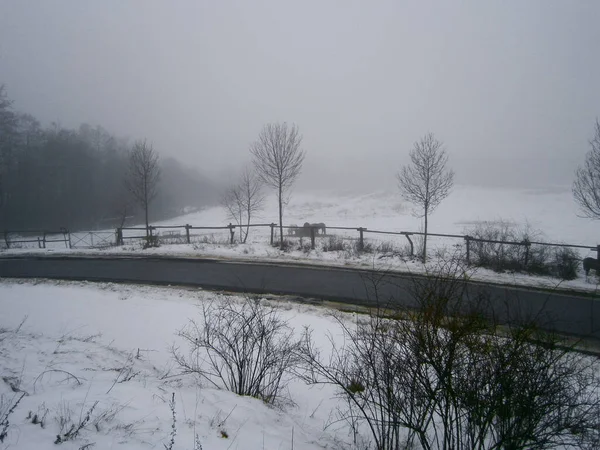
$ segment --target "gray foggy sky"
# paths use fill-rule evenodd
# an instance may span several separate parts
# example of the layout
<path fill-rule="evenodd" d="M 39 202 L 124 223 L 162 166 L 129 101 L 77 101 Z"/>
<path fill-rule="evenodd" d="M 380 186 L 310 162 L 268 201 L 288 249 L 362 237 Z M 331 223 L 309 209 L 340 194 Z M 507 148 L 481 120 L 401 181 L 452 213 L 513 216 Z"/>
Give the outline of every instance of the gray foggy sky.
<path fill-rule="evenodd" d="M 459 183 L 497 184 L 504 179 L 511 185 L 570 184 L 575 167 L 583 161 L 596 117 L 600 115 L 600 61 L 598 57 L 600 1 L 442 1 L 438 2 L 364 1 L 112 1 L 19 1 L 0 0 L 0 83 L 4 83 L 17 109 L 32 113 L 46 124 L 54 120 L 73 128 L 84 122 L 99 124 L 119 135 L 148 138 L 163 155 L 171 155 L 214 176 L 222 176 L 249 158 L 248 148 L 264 123 L 274 121 L 296 122 L 302 131 L 307 156 L 300 186 L 337 187 L 394 187 L 394 177 L 415 140 L 430 130 L 445 142 Z"/>

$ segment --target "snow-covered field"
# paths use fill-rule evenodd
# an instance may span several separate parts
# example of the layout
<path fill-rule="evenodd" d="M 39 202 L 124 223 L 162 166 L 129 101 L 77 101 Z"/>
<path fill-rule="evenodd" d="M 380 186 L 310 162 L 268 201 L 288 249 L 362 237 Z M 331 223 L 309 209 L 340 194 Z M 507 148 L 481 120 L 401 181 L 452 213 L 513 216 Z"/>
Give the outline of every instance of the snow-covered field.
<path fill-rule="evenodd" d="M 116 284 L 5 280 L 0 281 L 0 342 L 0 410 L 26 392 L 10 416 L 8 434 L 0 448 L 29 449 L 56 448 L 57 435 L 63 435 L 90 415 L 77 437 L 61 444 L 62 449 L 161 448 L 170 443 L 173 419 L 169 401 L 174 393 L 177 432 L 173 449 L 195 449 L 196 435 L 203 449 L 354 449 L 348 423 L 339 420 L 339 402 L 332 388 L 308 386 L 296 379 L 289 386 L 290 403 L 276 409 L 256 400 L 198 384 L 198 380 L 190 376 L 179 376 L 169 349 L 181 342 L 175 333 L 198 315 L 199 302 L 220 301 L 219 295 L 196 289 L 146 287 Z M 431 232 L 463 234 L 465 227 L 483 221 L 507 221 L 517 226 L 527 224 L 544 232 L 543 241 L 596 245 L 595 222 L 579 218 L 568 188 L 539 191 L 458 187 L 431 218 Z M 117 248 L 87 250 L 61 249 L 59 245 L 43 250 L 21 248 L 5 251 L 12 255 L 26 252 L 178 255 L 186 257 L 205 256 L 351 266 L 420 271 L 425 270 L 419 262 L 397 258 L 379 258 L 377 254 L 358 255 L 324 250 L 281 252 L 268 245 L 268 229 L 253 230 L 247 245 L 218 243 L 227 237 L 227 232 L 206 237 L 211 243 L 167 245 L 145 251 L 134 241 Z M 391 191 L 367 194 L 311 192 L 294 194 L 286 211 L 286 223 L 324 222 L 329 226 L 347 226 L 394 231 L 417 231 L 421 222 L 410 214 L 410 207 Z M 279 302 L 283 316 L 297 332 L 311 326 L 317 343 L 327 346 L 327 332 L 338 329 L 329 309 L 285 301 Z M 229 223 L 222 208 L 212 208 L 158 224 L 216 226 Z M 472 277 L 490 281 L 555 286 L 557 279 L 477 270 Z M 582 278 L 561 284 L 561 288 L 596 289 L 597 285 Z M 270 196 L 264 213 L 256 221 L 271 222 L 276 216 L 275 201 Z M 453 241 L 433 239 L 433 247 L 453 252 Z M 355 315 L 343 313 L 344 320 L 352 321 Z M 581 256 L 595 256 L 593 252 L 581 252 Z"/>
<path fill-rule="evenodd" d="M 481 223 L 503 221 L 515 227 L 528 227 L 539 232 L 538 241 L 587 245 L 594 247 L 597 243 L 597 224 L 592 220 L 580 218 L 569 187 L 555 187 L 534 190 L 457 186 L 454 191 L 439 207 L 430 218 L 430 233 L 464 234 L 468 228 Z M 303 239 L 303 249 L 296 238 L 293 251 L 281 252 L 269 245 L 270 227 L 252 228 L 247 244 L 228 245 L 229 230 L 195 230 L 195 244 L 164 244 L 157 248 L 142 250 L 140 241 L 126 240 L 124 246 L 99 249 L 65 249 L 64 243 L 57 243 L 44 250 L 33 248 L 17 248 L 6 251 L 12 254 L 39 252 L 54 254 L 80 252 L 88 254 L 132 254 L 175 255 L 183 257 L 216 257 L 287 262 L 365 267 L 416 272 L 425 270 L 422 264 L 410 259 L 378 253 L 357 254 L 351 251 L 324 251 L 323 245 L 327 243 L 329 238 L 318 238 L 317 249 L 311 251 L 308 238 Z M 365 194 L 349 192 L 316 191 L 293 193 L 285 212 L 284 220 L 286 224 L 297 224 L 323 222 L 329 227 L 363 227 L 371 230 L 392 231 L 420 231 L 421 220 L 412 215 L 412 205 L 403 202 L 396 191 L 381 191 Z M 223 207 L 214 207 L 155 224 L 162 225 L 223 226 L 230 222 Z M 559 283 L 557 279 L 508 273 L 499 273 L 480 268 L 473 276 L 479 280 L 553 287 Z M 436 250 L 450 255 L 465 243 L 462 239 L 430 237 L 429 246 L 434 265 Z M 374 247 L 388 244 L 405 253 L 408 243 L 405 237 L 365 233 L 366 242 Z M 254 224 L 276 222 L 277 213 L 275 197 L 269 196 L 262 215 L 253 219 Z M 560 283 L 561 288 L 596 290 L 596 280 L 588 280 L 582 275 L 576 280 Z M 329 230 L 327 234 L 340 236 L 347 243 L 355 242 L 358 237 L 357 230 Z M 594 251 L 579 249 L 579 254 L 582 258 L 596 255 Z M 112 239 L 112 231 L 100 236 Z M 141 234 L 139 231 L 129 231 L 129 235 Z M 183 236 L 185 231 L 172 229 Z M 170 230 L 160 230 L 163 235 Z"/>
<path fill-rule="evenodd" d="M 95 403 L 89 421 L 76 438 L 60 444 L 63 449 L 93 448 L 105 449 L 114 448 L 135 449 L 160 448 L 169 443 L 173 420 L 168 400 L 175 394 L 176 432 L 174 449 L 193 449 L 196 434 L 204 450 L 229 449 L 340 449 L 351 448 L 347 424 L 338 421 L 336 409 L 338 402 L 331 388 L 311 387 L 298 380 L 288 385 L 291 403 L 278 407 L 271 407 L 257 399 L 242 397 L 198 383 L 192 376 L 179 376 L 170 354 L 171 345 L 182 343 L 175 334 L 191 319 L 199 316 L 198 303 L 212 300 L 219 301 L 219 295 L 195 289 L 179 289 L 86 283 L 3 280 L 0 284 L 0 392 L 5 403 L 27 392 L 11 415 L 8 436 L 0 445 L 1 449 L 56 449 L 55 437 L 81 421 Z M 313 328 L 316 341 L 325 339 L 325 332 L 336 327 L 328 309 L 284 301 L 279 303 L 282 315 L 298 333 L 306 326 Z M 351 320 L 353 314 L 345 313 L 345 317 Z"/>

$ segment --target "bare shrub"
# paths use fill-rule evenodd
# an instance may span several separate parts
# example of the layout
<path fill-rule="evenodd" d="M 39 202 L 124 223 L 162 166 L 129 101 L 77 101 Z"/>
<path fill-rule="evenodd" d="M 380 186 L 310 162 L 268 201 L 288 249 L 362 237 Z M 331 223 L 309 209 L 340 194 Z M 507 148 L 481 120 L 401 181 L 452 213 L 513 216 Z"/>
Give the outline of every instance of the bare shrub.
<path fill-rule="evenodd" d="M 565 280 L 572 280 L 577 278 L 581 263 L 580 255 L 572 249 L 563 247 L 564 248 L 555 248 L 553 255 L 553 261 L 554 275 Z"/>
<path fill-rule="evenodd" d="M 0 397 L 0 443 L 4 442 L 8 435 L 10 424 L 9 418 L 14 412 L 21 401 L 26 394 L 24 391 L 20 393 L 15 393 L 10 397 L 3 394 Z"/>
<path fill-rule="evenodd" d="M 36 412 L 30 410 L 26 418 L 29 422 L 35 425 L 40 425 L 41 428 L 45 428 L 46 422 L 46 417 L 50 410 L 45 406 L 45 403 L 41 403 L 43 404 L 39 405 Z"/>
<path fill-rule="evenodd" d="M 344 247 L 344 257 L 348 259 L 351 258 L 355 258 L 359 257 L 363 254 L 368 253 L 374 253 L 375 249 L 373 244 L 365 240 L 363 242 L 362 247 L 359 240 L 350 240 Z"/>
<path fill-rule="evenodd" d="M 284 252 L 288 253 L 292 251 L 297 248 L 295 244 L 294 240 L 288 239 L 283 239 L 283 242 L 276 240 L 274 241 L 272 246 L 278 248 Z"/>
<path fill-rule="evenodd" d="M 60 427 L 60 432 L 56 437 L 54 444 L 60 444 L 75 439 L 91 420 L 94 411 L 99 401 L 95 401 L 92 405 L 85 413 L 80 416 L 78 420 L 72 422 L 72 412 L 68 407 L 68 405 L 64 404 L 62 409 L 60 409 L 56 419 Z"/>
<path fill-rule="evenodd" d="M 143 249 L 153 248 L 157 248 L 160 247 L 160 243 L 159 236 L 157 235 L 149 235 L 144 238 L 143 243 Z"/>
<path fill-rule="evenodd" d="M 210 245 L 229 245 L 230 243 L 229 238 L 213 234 L 209 234 L 211 235 L 195 236 L 193 239 L 193 245 L 192 245 L 195 250 L 201 250 L 203 245 L 209 244 Z"/>
<path fill-rule="evenodd" d="M 159 238 L 161 244 L 168 245 L 176 245 L 187 244 L 187 237 L 183 235 L 161 235 Z"/>
<path fill-rule="evenodd" d="M 169 401 L 169 406 L 171 413 L 171 430 L 169 436 L 169 440 L 168 444 L 163 444 L 166 450 L 173 450 L 175 443 L 175 438 L 177 433 L 176 418 L 176 412 L 175 405 L 176 407 L 175 397 L 175 393 L 172 393 L 171 398 Z"/>
<path fill-rule="evenodd" d="M 572 345 L 557 336 L 540 331 L 534 321 L 516 317 L 512 326 L 499 328 L 490 313 L 488 299 L 482 294 L 471 295 L 467 287 L 468 273 L 454 260 L 442 264 L 431 277 L 415 278 L 410 293 L 416 308 L 380 309 L 353 324 L 337 319 L 344 336 L 342 345 L 331 339 L 331 357 L 323 359 L 309 332 L 305 334 L 300 353 L 306 367 L 305 380 L 312 383 L 327 383 L 335 386 L 348 405 L 346 417 L 353 427 L 365 426 L 369 430 L 376 450 L 410 448 L 418 444 L 425 449 L 447 449 L 552 448 L 559 445 L 569 448 L 597 448 L 600 431 L 600 368 L 597 360 L 573 351 Z"/>
<path fill-rule="evenodd" d="M 535 230 L 528 224 L 523 227 L 517 227 L 507 221 L 496 221 L 494 222 L 482 222 L 475 226 L 464 230 L 465 234 L 473 238 L 470 242 L 471 262 L 474 266 L 489 268 L 496 271 L 511 271 L 542 275 L 549 275 L 568 280 L 576 278 L 579 266 L 579 257 L 576 252 L 568 248 L 562 248 L 554 249 L 548 246 L 530 243 L 534 240 L 543 240 L 543 235 L 539 230 Z"/>
<path fill-rule="evenodd" d="M 323 241 L 322 248 L 323 252 L 345 251 L 345 245 L 343 239 L 338 236 L 328 236 L 328 238 Z"/>
<path fill-rule="evenodd" d="M 293 331 L 281 317 L 277 308 L 265 304 L 258 299 L 246 298 L 241 301 L 231 298 L 222 298 L 217 301 L 202 304 L 199 321 L 190 320 L 189 324 L 177 333 L 189 347 L 185 355 L 177 348 L 171 349 L 174 359 L 184 373 L 196 374 L 217 388 L 223 388 L 241 395 L 246 395 L 258 398 L 268 403 L 274 403 L 279 400 L 288 381 L 288 374 L 297 363 L 296 350 L 299 344 L 294 338 Z"/>

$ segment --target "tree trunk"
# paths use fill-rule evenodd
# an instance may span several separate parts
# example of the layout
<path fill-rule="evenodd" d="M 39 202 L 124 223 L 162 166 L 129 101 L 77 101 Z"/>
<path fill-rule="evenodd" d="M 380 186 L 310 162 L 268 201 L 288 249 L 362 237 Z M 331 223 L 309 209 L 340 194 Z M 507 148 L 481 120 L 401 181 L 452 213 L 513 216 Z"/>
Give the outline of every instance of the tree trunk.
<path fill-rule="evenodd" d="M 145 211 L 145 215 L 146 231 L 146 235 L 149 236 L 149 227 L 148 210 L 148 203 L 146 202 L 144 207 Z"/>
<path fill-rule="evenodd" d="M 243 241 L 244 245 L 246 243 L 249 232 L 249 230 L 251 219 L 251 215 L 250 198 L 248 198 L 247 218 L 247 222 L 246 231 Z M 240 234 L 242 231 L 240 226 L 240 228 Z"/>
<path fill-rule="evenodd" d="M 145 214 L 146 234 L 147 238 L 149 235 L 149 229 L 148 208 L 148 195 L 147 184 L 147 180 L 148 179 L 144 178 L 144 206 Z"/>
<path fill-rule="evenodd" d="M 280 183 L 278 195 L 279 209 L 279 218 L 280 238 L 280 250 L 284 250 L 283 234 L 282 217 L 283 216 L 282 211 L 282 188 Z"/>
<path fill-rule="evenodd" d="M 426 262 L 427 254 L 427 244 L 428 224 L 428 212 L 426 209 L 424 219 L 424 234 L 423 249 L 423 253 L 422 258 L 424 263 Z"/>

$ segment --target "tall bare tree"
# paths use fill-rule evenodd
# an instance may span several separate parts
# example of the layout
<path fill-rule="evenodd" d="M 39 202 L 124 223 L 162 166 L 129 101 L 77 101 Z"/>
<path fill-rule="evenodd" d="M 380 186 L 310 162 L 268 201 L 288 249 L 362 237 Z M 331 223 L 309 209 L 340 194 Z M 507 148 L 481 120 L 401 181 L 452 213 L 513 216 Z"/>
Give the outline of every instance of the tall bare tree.
<path fill-rule="evenodd" d="M 433 133 L 428 133 L 415 143 L 410 153 L 411 163 L 403 167 L 397 175 L 398 186 L 404 199 L 417 206 L 416 215 L 424 218 L 424 237 L 422 259 L 426 262 L 427 250 L 428 217 L 450 193 L 454 182 L 454 172 L 447 168 L 448 157 L 442 142 L 437 140 Z"/>
<path fill-rule="evenodd" d="M 587 155 L 583 166 L 578 168 L 576 172 L 576 178 L 573 185 L 573 194 L 576 201 L 579 205 L 583 217 L 595 219 L 600 219 L 600 121 L 596 120 L 594 137 L 590 141 L 591 148 Z"/>
<path fill-rule="evenodd" d="M 300 148 L 302 138 L 296 125 L 288 126 L 286 122 L 265 125 L 259 135 L 258 140 L 251 145 L 250 150 L 254 158 L 254 165 L 261 181 L 266 185 L 276 190 L 278 203 L 279 214 L 280 248 L 284 249 L 283 232 L 283 208 L 286 202 L 285 194 L 291 187 L 300 173 L 305 154 Z"/>
<path fill-rule="evenodd" d="M 246 244 L 252 217 L 263 209 L 265 197 L 262 191 L 262 185 L 257 175 L 250 167 L 246 166 L 243 171 L 239 182 L 227 190 L 222 199 L 222 204 L 226 208 L 229 218 L 237 223 L 240 227 L 240 241 Z M 245 224 L 246 230 L 242 229 Z"/>
<path fill-rule="evenodd" d="M 15 173 L 13 167 L 16 147 L 16 136 L 18 121 L 18 116 L 12 109 L 12 100 L 8 98 L 4 85 L 0 85 L 0 207 L 2 207 L 9 201 L 10 193 L 10 175 Z"/>
<path fill-rule="evenodd" d="M 156 196 L 158 192 L 157 188 L 160 178 L 159 155 L 153 148 L 151 144 L 147 144 L 146 140 L 140 140 L 135 142 L 133 147 L 129 155 L 129 161 L 128 170 L 125 181 L 127 187 L 136 202 L 143 208 L 145 215 L 146 233 L 149 234 L 149 205 Z"/>

